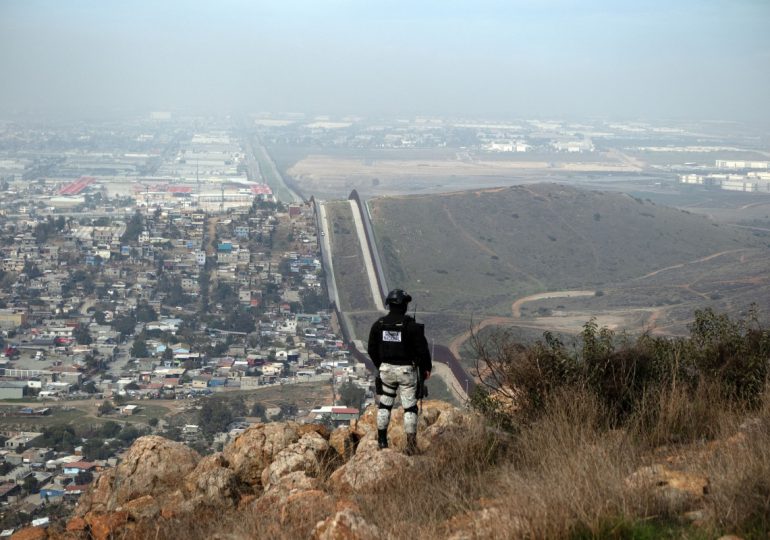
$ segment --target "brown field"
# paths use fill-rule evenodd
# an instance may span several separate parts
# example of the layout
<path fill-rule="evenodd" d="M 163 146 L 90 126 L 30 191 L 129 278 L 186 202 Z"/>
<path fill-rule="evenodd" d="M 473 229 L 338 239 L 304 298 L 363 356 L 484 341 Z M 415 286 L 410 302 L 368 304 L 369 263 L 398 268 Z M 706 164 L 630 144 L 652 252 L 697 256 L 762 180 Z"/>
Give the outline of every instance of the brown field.
<path fill-rule="evenodd" d="M 401 193 L 417 193 L 427 191 L 463 189 L 507 185 L 514 179 L 521 181 L 532 175 L 532 180 L 541 180 L 550 174 L 577 173 L 609 173 L 638 172 L 642 170 L 640 164 L 615 155 L 598 155 L 594 162 L 570 160 L 569 156 L 553 156 L 553 161 L 540 161 L 501 159 L 479 159 L 466 155 L 459 155 L 452 159 L 370 159 L 351 157 L 313 154 L 302 159 L 288 169 L 287 173 L 304 192 L 330 197 L 345 196 L 354 188 L 366 193 L 381 195 Z"/>

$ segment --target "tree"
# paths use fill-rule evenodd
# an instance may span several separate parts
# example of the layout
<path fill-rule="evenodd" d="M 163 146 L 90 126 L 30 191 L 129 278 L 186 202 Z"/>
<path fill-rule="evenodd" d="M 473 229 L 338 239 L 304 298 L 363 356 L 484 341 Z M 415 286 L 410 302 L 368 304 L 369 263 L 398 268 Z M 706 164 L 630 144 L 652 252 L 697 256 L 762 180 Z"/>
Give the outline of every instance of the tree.
<path fill-rule="evenodd" d="M 98 409 L 98 414 L 103 415 L 109 414 L 113 411 L 113 407 L 111 403 L 107 400 L 104 400 L 100 405 Z"/>
<path fill-rule="evenodd" d="M 113 438 L 117 436 L 120 432 L 122 428 L 120 424 L 114 421 L 108 421 L 102 425 L 99 431 L 99 436 L 103 438 Z"/>
<path fill-rule="evenodd" d="M 363 402 L 366 394 L 365 390 L 356 385 L 350 381 L 346 381 L 340 386 L 339 390 L 341 399 L 344 404 L 349 407 L 359 408 Z"/>
<path fill-rule="evenodd" d="M 205 400 L 199 414 L 199 424 L 202 431 L 205 435 L 210 436 L 218 432 L 224 431 L 228 425 L 232 422 L 233 416 L 232 412 L 225 400 L 213 398 Z"/>
<path fill-rule="evenodd" d="M 146 303 L 142 303 L 137 306 L 135 310 L 135 318 L 137 322 L 149 322 L 156 321 L 158 317 L 156 312 L 150 305 Z"/>
<path fill-rule="evenodd" d="M 93 341 L 90 332 L 87 326 L 80 324 L 73 330 L 73 336 L 76 340 L 78 344 L 83 345 L 90 345 Z"/>
<path fill-rule="evenodd" d="M 31 474 L 25 478 L 22 486 L 25 492 L 29 494 L 36 493 L 38 490 L 38 479 L 33 475 Z"/>
<path fill-rule="evenodd" d="M 136 325 L 136 320 L 133 314 L 129 314 L 125 315 L 119 316 L 113 320 L 112 325 L 113 329 L 121 334 L 122 337 L 125 337 L 134 332 Z"/>
<path fill-rule="evenodd" d="M 121 242 L 125 244 L 131 241 L 136 241 L 143 230 L 144 226 L 144 219 L 141 213 L 137 210 L 127 224 L 125 232 L 121 238 Z"/>
<path fill-rule="evenodd" d="M 266 412 L 266 408 L 260 402 L 255 402 L 251 409 L 250 414 L 253 417 L 257 417 L 263 422 L 267 422 Z"/>
<path fill-rule="evenodd" d="M 141 435 L 141 434 L 135 426 L 130 425 L 126 425 L 123 429 L 118 436 L 120 440 L 127 444 L 131 443 Z"/>
<path fill-rule="evenodd" d="M 145 358 L 149 357 L 149 351 L 145 341 L 141 339 L 137 338 L 134 342 L 131 348 L 131 355 L 137 358 Z"/>
<path fill-rule="evenodd" d="M 91 437 L 83 445 L 83 457 L 89 461 L 93 460 L 108 459 L 112 453 L 110 449 L 102 438 L 96 437 Z"/>

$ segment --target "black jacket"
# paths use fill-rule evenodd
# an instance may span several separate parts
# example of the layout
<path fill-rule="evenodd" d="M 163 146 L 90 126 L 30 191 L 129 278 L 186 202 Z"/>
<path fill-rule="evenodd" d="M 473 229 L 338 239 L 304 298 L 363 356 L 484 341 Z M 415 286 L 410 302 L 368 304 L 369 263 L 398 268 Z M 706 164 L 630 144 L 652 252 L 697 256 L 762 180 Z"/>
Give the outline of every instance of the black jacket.
<path fill-rule="evenodd" d="M 367 350 L 374 364 L 378 368 L 383 363 L 398 365 L 418 365 L 422 371 L 432 371 L 431 355 L 424 332 L 424 325 L 418 323 L 410 316 L 393 311 L 377 320 L 371 327 L 368 343 Z"/>

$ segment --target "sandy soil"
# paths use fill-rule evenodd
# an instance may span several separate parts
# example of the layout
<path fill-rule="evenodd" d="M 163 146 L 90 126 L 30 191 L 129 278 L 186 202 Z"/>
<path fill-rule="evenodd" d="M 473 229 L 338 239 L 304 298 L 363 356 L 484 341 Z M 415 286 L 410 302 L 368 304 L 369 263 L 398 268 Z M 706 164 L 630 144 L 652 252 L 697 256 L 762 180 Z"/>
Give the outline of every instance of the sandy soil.
<path fill-rule="evenodd" d="M 639 164 L 627 160 L 604 162 L 560 162 L 499 160 L 489 161 L 431 160 L 369 160 L 345 158 L 322 155 L 310 155 L 297 163 L 288 170 L 289 175 L 304 181 L 344 181 L 351 177 L 363 176 L 368 178 L 411 177 L 498 176 L 525 171 L 599 172 L 637 172 L 642 170 Z"/>

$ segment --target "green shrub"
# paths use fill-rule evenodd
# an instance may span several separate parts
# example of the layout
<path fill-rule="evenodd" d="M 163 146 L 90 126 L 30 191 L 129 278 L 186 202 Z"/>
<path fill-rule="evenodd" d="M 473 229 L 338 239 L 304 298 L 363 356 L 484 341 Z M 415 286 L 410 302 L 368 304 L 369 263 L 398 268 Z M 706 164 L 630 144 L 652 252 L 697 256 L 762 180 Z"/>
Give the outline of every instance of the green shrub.
<path fill-rule="evenodd" d="M 761 406 L 767 378 L 770 353 L 770 334 L 758 325 L 756 311 L 752 310 L 746 319 L 732 321 L 726 316 L 707 309 L 696 311 L 688 337 L 677 338 L 643 335 L 633 339 L 624 334 L 619 336 L 607 328 L 600 328 L 593 319 L 584 325 L 579 346 L 567 347 L 547 331 L 541 340 L 529 347 L 516 343 L 508 332 L 499 332 L 484 340 L 474 336 L 473 345 L 477 358 L 477 373 L 483 384 L 472 400 L 472 405 L 495 423 L 506 428 L 537 419 L 551 396 L 564 390 L 587 391 L 594 395 L 605 411 L 604 423 L 610 427 L 635 426 L 640 435 L 654 443 L 681 442 L 714 436 L 717 410 L 734 409 L 751 410 Z"/>

